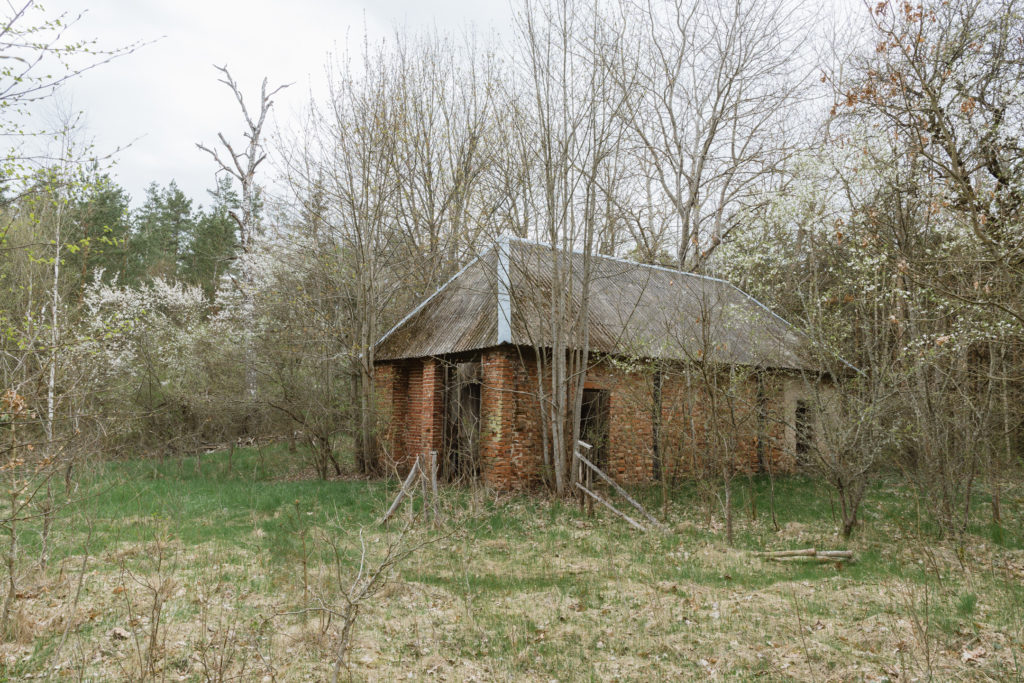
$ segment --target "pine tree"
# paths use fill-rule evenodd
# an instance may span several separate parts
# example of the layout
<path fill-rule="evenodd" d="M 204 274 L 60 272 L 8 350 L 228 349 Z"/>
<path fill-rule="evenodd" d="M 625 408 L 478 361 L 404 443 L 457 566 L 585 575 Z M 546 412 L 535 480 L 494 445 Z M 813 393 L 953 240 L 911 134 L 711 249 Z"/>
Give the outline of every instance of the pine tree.
<path fill-rule="evenodd" d="M 230 213 L 239 209 L 239 199 L 228 176 L 217 179 L 217 188 L 208 191 L 214 202 L 209 210 L 199 215 L 187 245 L 181 257 L 181 277 L 189 283 L 201 287 L 208 298 L 212 299 L 222 276 L 234 258 L 239 245 L 236 224 Z"/>
<path fill-rule="evenodd" d="M 103 174 L 86 180 L 80 185 L 80 189 L 69 208 L 72 233 L 65 259 L 71 290 L 76 292 L 77 299 L 81 300 L 86 286 L 98 272 L 102 272 L 103 281 L 110 282 L 116 277 L 121 283 L 130 283 L 126 273 L 128 266 L 128 246 L 127 241 L 130 228 L 129 194 L 107 175 Z"/>
<path fill-rule="evenodd" d="M 175 279 L 179 276 L 180 261 L 188 249 L 191 237 L 195 231 L 197 216 L 190 200 L 172 180 L 163 190 L 154 182 L 147 187 L 145 202 L 135 215 L 130 244 L 129 277 L 147 280 L 156 277 Z"/>

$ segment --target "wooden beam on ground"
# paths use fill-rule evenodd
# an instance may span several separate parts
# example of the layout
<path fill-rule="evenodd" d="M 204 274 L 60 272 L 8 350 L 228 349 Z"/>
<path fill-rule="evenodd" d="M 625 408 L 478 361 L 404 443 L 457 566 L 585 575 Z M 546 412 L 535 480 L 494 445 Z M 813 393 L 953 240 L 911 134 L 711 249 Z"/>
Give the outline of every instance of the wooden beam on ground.
<path fill-rule="evenodd" d="M 793 556 L 789 557 L 770 557 L 764 558 L 770 561 L 780 563 L 817 563 L 821 564 L 832 563 L 847 561 L 848 558 L 838 557 L 808 556 Z"/>
<path fill-rule="evenodd" d="M 774 561 L 802 561 L 806 560 L 826 562 L 840 560 L 853 560 L 853 552 L 849 550 L 817 550 L 813 548 L 801 549 L 773 551 L 753 552 L 754 555 Z"/>
<path fill-rule="evenodd" d="M 769 557 L 775 557 L 779 558 L 784 557 L 811 557 L 815 556 L 817 551 L 813 548 L 807 549 L 786 550 L 774 551 L 761 551 L 755 552 L 755 555 Z"/>
<path fill-rule="evenodd" d="M 578 482 L 574 485 L 584 493 L 600 503 L 617 515 L 621 517 L 636 529 L 642 532 L 647 530 L 638 522 L 616 508 L 612 504 L 596 493 L 588 489 Z"/>
<path fill-rule="evenodd" d="M 436 450 L 430 450 L 430 474 L 432 493 L 432 500 L 431 504 L 432 510 L 432 518 L 435 525 L 438 524 L 439 510 L 438 475 L 438 454 Z"/>

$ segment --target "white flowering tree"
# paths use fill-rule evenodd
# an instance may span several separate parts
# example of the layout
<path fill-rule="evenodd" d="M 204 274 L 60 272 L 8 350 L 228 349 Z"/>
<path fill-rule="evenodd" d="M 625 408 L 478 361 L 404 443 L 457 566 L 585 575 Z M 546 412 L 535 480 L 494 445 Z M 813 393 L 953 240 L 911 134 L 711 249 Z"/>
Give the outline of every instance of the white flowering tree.
<path fill-rule="evenodd" d="M 988 478 L 994 520 L 998 522 L 1000 492 L 1007 469 L 1019 466 L 1020 379 L 1022 263 L 1021 186 L 1024 162 L 1019 144 L 1021 67 L 1019 36 L 1024 25 L 1014 3 L 977 2 L 880 5 L 871 8 L 872 44 L 834 84 L 837 98 L 822 146 L 799 159 L 790 191 L 774 196 L 767 211 L 749 218 L 757 228 L 739 237 L 718 264 L 733 278 L 802 324 L 825 366 L 841 371 L 840 357 L 857 366 L 827 421 L 835 423 L 815 461 L 825 477 L 849 492 L 850 476 L 870 463 L 898 466 L 916 487 L 939 529 L 955 535 L 965 531 L 978 485 Z"/>
<path fill-rule="evenodd" d="M 208 393 L 204 375 L 205 342 L 210 323 L 205 319 L 209 305 L 199 288 L 168 282 L 159 278 L 136 287 L 121 286 L 116 281 L 108 285 L 97 278 L 86 292 L 82 334 L 76 351 L 81 364 L 89 369 L 91 383 L 96 387 L 97 407 L 119 419 L 108 427 L 108 446 L 151 447 L 178 449 L 180 440 L 187 439 L 184 448 L 194 447 L 200 421 L 208 413 L 197 406 Z M 229 336 L 215 344 L 219 349 L 231 342 Z"/>

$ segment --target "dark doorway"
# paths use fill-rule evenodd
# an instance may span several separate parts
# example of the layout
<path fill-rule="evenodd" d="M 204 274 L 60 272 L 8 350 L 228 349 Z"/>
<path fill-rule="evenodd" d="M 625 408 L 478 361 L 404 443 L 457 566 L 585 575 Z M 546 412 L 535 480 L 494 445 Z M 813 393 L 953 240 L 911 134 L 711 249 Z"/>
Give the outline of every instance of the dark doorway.
<path fill-rule="evenodd" d="M 813 417 L 808 402 L 804 400 L 797 400 L 794 419 L 795 433 L 795 449 L 798 460 L 805 461 L 809 457 L 813 442 L 814 436 Z"/>
<path fill-rule="evenodd" d="M 609 432 L 610 418 L 610 391 L 598 389 L 583 389 L 582 404 L 580 418 L 580 439 L 594 446 L 590 452 L 590 460 L 601 469 L 606 469 L 608 462 Z"/>
<path fill-rule="evenodd" d="M 447 365 L 445 381 L 445 408 L 444 455 L 439 474 L 441 479 L 448 482 L 467 481 L 479 475 L 479 446 L 481 399 L 480 363 L 467 362 Z"/>

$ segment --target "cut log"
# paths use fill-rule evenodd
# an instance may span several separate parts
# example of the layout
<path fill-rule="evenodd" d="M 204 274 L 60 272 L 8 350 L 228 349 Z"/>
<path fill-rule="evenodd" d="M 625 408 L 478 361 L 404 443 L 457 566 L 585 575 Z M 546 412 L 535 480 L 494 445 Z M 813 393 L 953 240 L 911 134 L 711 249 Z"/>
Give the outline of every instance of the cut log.
<path fill-rule="evenodd" d="M 406 479 L 403 483 L 401 488 L 392 504 L 379 522 L 380 526 L 386 524 L 408 494 L 410 486 L 414 485 L 415 478 L 419 472 L 419 460 L 417 459 L 414 463 L 408 474 Z"/>
<path fill-rule="evenodd" d="M 756 555 L 761 556 L 778 558 L 787 557 L 814 557 L 817 553 L 816 549 L 812 548 L 807 549 L 786 550 L 776 551 L 755 552 Z"/>
<path fill-rule="evenodd" d="M 824 557 L 820 556 L 791 556 L 789 557 L 767 557 L 768 561 L 783 563 L 822 563 L 820 564 L 840 562 L 844 561 L 849 558 Z"/>
<path fill-rule="evenodd" d="M 637 530 L 644 532 L 646 529 L 638 522 L 616 508 L 613 505 L 598 494 L 588 489 L 578 482 L 574 485 L 584 493 L 600 503 L 617 515 L 621 517 Z"/>
<path fill-rule="evenodd" d="M 842 560 L 853 560 L 853 552 L 849 550 L 817 550 L 814 548 L 802 549 L 773 551 L 753 552 L 754 555 L 775 561 L 798 561 L 815 560 L 824 562 Z"/>

